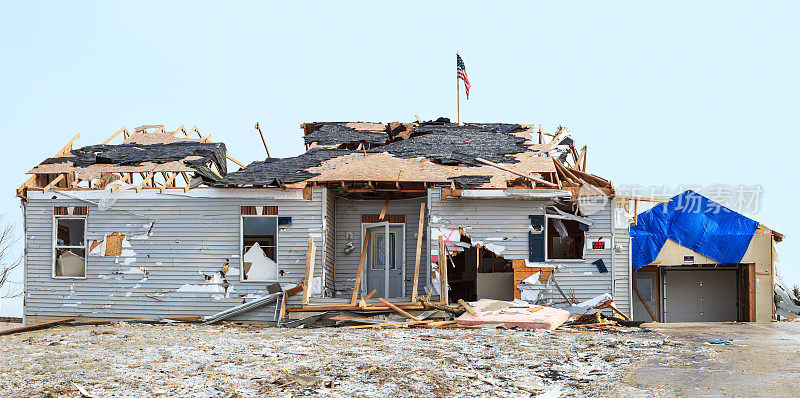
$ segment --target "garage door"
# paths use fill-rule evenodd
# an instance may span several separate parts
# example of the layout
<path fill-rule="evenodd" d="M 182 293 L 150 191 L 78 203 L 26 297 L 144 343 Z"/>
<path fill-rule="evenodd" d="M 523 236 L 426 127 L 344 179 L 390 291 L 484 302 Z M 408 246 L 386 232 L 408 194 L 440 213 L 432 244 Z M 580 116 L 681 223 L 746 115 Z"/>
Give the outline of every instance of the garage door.
<path fill-rule="evenodd" d="M 691 322 L 706 321 L 710 322 L 733 321 L 738 320 L 737 299 L 737 270 L 715 270 L 711 271 L 699 270 L 665 271 L 664 277 L 665 289 L 664 305 L 665 311 L 664 318 L 666 322 Z"/>

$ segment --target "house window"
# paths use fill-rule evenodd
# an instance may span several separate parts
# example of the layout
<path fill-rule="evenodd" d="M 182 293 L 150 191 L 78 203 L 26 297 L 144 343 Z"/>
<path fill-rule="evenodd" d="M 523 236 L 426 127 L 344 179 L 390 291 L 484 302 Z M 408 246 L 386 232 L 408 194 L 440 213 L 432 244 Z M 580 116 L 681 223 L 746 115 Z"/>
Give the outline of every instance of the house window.
<path fill-rule="evenodd" d="M 585 241 L 584 231 L 581 229 L 581 225 L 578 221 L 572 220 L 547 217 L 547 259 L 583 259 L 583 249 Z"/>
<path fill-rule="evenodd" d="M 55 217 L 53 242 L 54 240 L 54 254 L 53 277 L 60 277 L 84 278 L 86 275 L 86 242 L 85 238 L 86 224 L 86 217 Z"/>
<path fill-rule="evenodd" d="M 242 281 L 277 281 L 278 277 L 277 260 L 277 244 L 278 216 L 242 216 Z"/>

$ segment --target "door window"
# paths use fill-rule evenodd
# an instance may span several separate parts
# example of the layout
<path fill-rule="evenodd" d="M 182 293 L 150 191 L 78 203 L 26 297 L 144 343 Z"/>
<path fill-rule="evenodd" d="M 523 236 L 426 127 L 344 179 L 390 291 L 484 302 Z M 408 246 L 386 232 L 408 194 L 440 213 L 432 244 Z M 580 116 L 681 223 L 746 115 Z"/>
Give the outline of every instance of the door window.
<path fill-rule="evenodd" d="M 385 252 L 386 248 L 386 236 L 385 232 L 371 232 L 369 241 L 370 265 L 370 270 L 385 270 L 386 256 Z M 389 254 L 390 270 L 396 270 L 397 268 L 395 252 L 396 240 L 396 232 L 389 232 Z"/>

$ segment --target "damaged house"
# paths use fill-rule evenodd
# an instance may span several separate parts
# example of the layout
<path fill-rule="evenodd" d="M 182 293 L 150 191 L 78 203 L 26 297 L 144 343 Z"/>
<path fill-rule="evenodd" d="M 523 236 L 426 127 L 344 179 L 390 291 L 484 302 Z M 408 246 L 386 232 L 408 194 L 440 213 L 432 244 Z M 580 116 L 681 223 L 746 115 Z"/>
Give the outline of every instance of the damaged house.
<path fill-rule="evenodd" d="M 631 313 L 628 225 L 620 226 L 612 183 L 586 171 L 586 146 L 577 151 L 569 131 L 561 128 L 551 134 L 520 124 L 455 124 L 443 120 L 406 123 L 321 122 L 301 125 L 307 152 L 291 158 L 270 158 L 245 165 L 229 155 L 225 147 L 194 129 L 167 131 L 161 124 L 120 130 L 99 145 L 74 148 L 73 141 L 27 173 L 32 176 L 16 191 L 23 204 L 25 223 L 25 322 L 38 322 L 71 315 L 82 319 L 205 316 L 221 312 L 231 320 L 269 322 L 332 309 L 355 309 L 363 297 L 381 298 L 392 306 L 411 311 L 423 310 L 419 297 L 446 303 L 462 300 L 523 298 L 544 303 L 575 304 L 610 292 L 620 312 Z"/>

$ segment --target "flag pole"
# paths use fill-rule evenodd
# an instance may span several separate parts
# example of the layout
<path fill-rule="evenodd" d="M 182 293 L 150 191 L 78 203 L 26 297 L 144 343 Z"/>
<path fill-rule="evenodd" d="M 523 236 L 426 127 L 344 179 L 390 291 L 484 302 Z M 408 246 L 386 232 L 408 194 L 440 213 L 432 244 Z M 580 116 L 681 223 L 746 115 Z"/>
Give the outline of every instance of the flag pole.
<path fill-rule="evenodd" d="M 457 75 L 457 121 L 457 125 L 460 125 L 460 86 L 458 74 Z M 457 58 L 458 56 L 458 51 L 457 53 Z"/>

